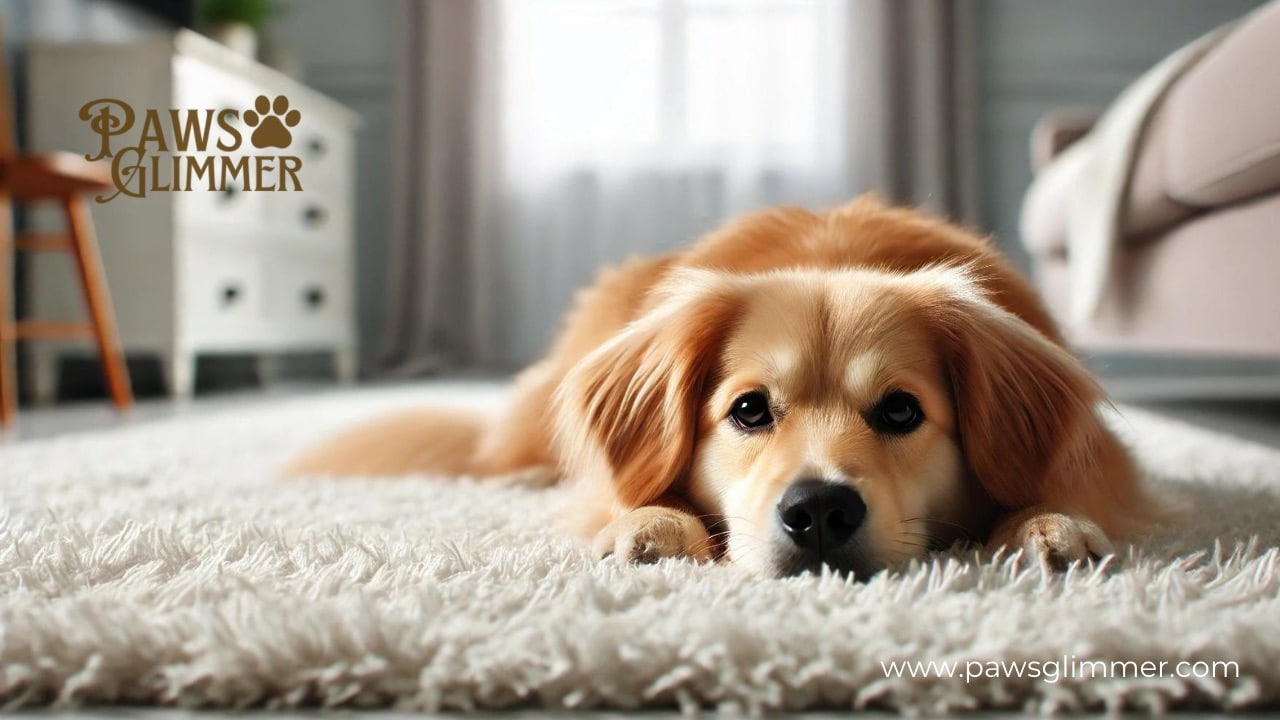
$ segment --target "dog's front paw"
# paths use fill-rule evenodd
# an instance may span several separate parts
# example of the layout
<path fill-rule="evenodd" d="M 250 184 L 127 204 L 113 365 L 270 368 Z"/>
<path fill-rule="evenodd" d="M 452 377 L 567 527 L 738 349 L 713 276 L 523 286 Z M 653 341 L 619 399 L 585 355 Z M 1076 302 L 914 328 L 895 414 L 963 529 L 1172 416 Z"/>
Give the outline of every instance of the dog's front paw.
<path fill-rule="evenodd" d="M 630 562 L 653 563 L 667 557 L 685 557 L 698 561 L 705 561 L 711 559 L 711 540 L 702 522 L 692 515 L 672 508 L 652 506 L 632 510 L 610 523 L 595 536 L 592 547 L 598 557 L 613 555 Z"/>
<path fill-rule="evenodd" d="M 1063 571 L 1072 563 L 1099 559 L 1114 552 L 1113 546 L 1100 527 L 1088 519 L 1054 512 L 1040 512 L 1024 517 L 1011 527 L 1012 533 L 1002 542 L 1011 549 L 1022 548 L 1027 556 L 1036 559 L 1054 570 Z"/>

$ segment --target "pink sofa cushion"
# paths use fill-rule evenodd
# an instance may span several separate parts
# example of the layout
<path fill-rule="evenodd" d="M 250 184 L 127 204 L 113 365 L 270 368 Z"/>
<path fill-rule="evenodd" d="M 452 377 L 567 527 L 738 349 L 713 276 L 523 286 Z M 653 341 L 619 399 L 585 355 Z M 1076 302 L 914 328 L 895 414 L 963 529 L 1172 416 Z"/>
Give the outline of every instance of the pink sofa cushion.
<path fill-rule="evenodd" d="M 1129 242 L 1146 237 L 1171 227 L 1195 214 L 1196 208 L 1174 199 L 1168 189 L 1168 154 L 1166 150 L 1170 142 L 1170 117 L 1167 106 L 1156 110 L 1144 130 L 1144 136 L 1133 166 L 1121 221 L 1121 231 Z"/>
<path fill-rule="evenodd" d="M 1161 113 L 1165 122 L 1164 135 L 1166 190 L 1169 197 L 1184 204 L 1208 208 L 1233 203 L 1280 188 L 1280 2 L 1269 3 L 1253 13 L 1171 89 Z"/>

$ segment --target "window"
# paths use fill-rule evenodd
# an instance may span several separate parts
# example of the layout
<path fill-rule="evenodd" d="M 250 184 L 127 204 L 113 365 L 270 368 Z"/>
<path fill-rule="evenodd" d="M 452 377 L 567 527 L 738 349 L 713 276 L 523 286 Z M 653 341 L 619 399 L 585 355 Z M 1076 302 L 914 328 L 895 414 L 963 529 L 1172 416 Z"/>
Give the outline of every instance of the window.
<path fill-rule="evenodd" d="M 773 165 L 820 161 L 840 136 L 844 65 L 839 49 L 843 3 L 826 0 L 504 0 L 500 33 L 502 132 L 509 154 L 539 166 L 610 162 L 704 164 L 748 158 Z"/>

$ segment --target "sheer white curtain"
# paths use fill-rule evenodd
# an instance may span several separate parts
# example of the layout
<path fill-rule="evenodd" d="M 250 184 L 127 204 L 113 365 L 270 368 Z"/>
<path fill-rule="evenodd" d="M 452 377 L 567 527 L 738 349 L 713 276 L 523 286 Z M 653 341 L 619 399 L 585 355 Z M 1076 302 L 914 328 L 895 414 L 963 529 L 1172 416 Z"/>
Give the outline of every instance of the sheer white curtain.
<path fill-rule="evenodd" d="M 401 360 L 439 351 L 489 367 L 514 368 L 543 352 L 575 290 L 590 282 L 601 265 L 679 247 L 732 215 L 781 202 L 828 207 L 874 186 L 892 195 L 929 200 L 932 189 L 905 188 L 902 170 L 920 164 L 918 153 L 900 154 L 892 148 L 911 121 L 892 112 L 919 92 L 897 92 L 903 66 L 893 27 L 906 37 L 920 21 L 936 22 L 894 0 L 451 0 L 447 3 L 410 3 L 404 25 L 420 67 L 406 77 L 420 127 L 407 124 L 407 141 L 423 147 L 404 153 L 401 212 L 420 221 L 405 223 L 407 260 L 392 266 L 415 276 L 393 283 L 392 345 Z M 419 339 L 409 348 L 405 334 Z"/>
<path fill-rule="evenodd" d="M 480 357 L 498 364 L 518 363 L 539 353 L 576 287 L 590 281 L 599 265 L 681 246 L 730 215 L 778 202 L 832 203 L 848 195 L 843 102 L 847 64 L 841 56 L 844 4 L 831 0 L 506 0 L 498 4 L 496 93 L 499 154 L 488 192 L 497 231 L 485 235 L 488 279 L 476 288 L 490 305 Z"/>

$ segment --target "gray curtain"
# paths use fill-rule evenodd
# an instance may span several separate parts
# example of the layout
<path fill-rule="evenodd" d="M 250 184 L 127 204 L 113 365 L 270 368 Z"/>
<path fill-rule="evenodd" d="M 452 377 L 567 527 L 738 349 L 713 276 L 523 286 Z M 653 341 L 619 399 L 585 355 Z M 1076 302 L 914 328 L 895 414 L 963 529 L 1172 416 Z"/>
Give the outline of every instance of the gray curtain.
<path fill-rule="evenodd" d="M 969 0 L 813 0 L 820 16 L 800 42 L 780 34 L 778 42 L 826 47 L 820 54 L 796 55 L 814 63 L 800 78 L 818 72 L 823 83 L 815 109 L 821 137 L 809 146 L 812 168 L 788 154 L 769 156 L 767 147 L 741 147 L 713 161 L 700 154 L 682 156 L 663 142 L 639 158 L 605 159 L 595 150 L 556 166 L 554 154 L 525 152 L 539 141 L 536 104 L 521 88 L 552 92 L 575 86 L 574 65 L 551 77 L 531 75 L 526 61 L 512 62 L 508 42 L 534 25 L 527 16 L 558 5 L 537 0 L 506 4 L 493 0 L 397 0 L 394 195 L 383 372 L 415 374 L 452 364 L 514 369 L 543 352 L 576 288 L 590 282 L 598 265 L 681 246 L 727 217 L 757 207 L 788 201 L 823 208 L 873 188 L 896 202 L 914 204 L 967 223 L 978 222 L 971 22 L 974 14 Z M 697 12 L 696 2 L 656 0 L 667 28 Z M 717 59 L 683 47 L 686 75 Z M 771 21 L 745 26 L 755 41 L 774 30 Z M 606 43 L 580 63 L 605 63 L 612 46 Z M 666 80 L 680 73 L 666 56 L 661 67 Z M 638 83 L 645 67 L 628 67 L 625 80 Z M 673 109 L 662 107 L 663 123 L 670 128 Z M 576 40 L 569 37 L 542 41 L 545 47 Z M 682 92 L 697 79 L 676 77 Z M 770 111 L 769 97 L 750 107 Z M 681 99 L 674 112 L 689 112 Z M 584 107 L 565 109 L 579 117 Z"/>
<path fill-rule="evenodd" d="M 970 0 L 852 0 L 864 10 L 851 16 L 850 38 L 853 93 L 849 93 L 850 117 L 865 119 L 866 127 L 854 151 L 874 169 L 876 189 L 894 202 L 916 205 L 958 221 L 975 224 L 981 221 L 977 151 L 978 143 L 975 66 L 975 6 Z"/>
<path fill-rule="evenodd" d="M 470 0 L 429 1 L 396 0 L 394 32 L 394 128 L 392 164 L 391 233 L 388 250 L 386 326 L 382 330 L 381 370 L 385 374 L 416 375 L 468 361 L 471 303 L 468 299 L 475 219 L 471 189 L 476 172 L 480 76 L 481 4 Z"/>

